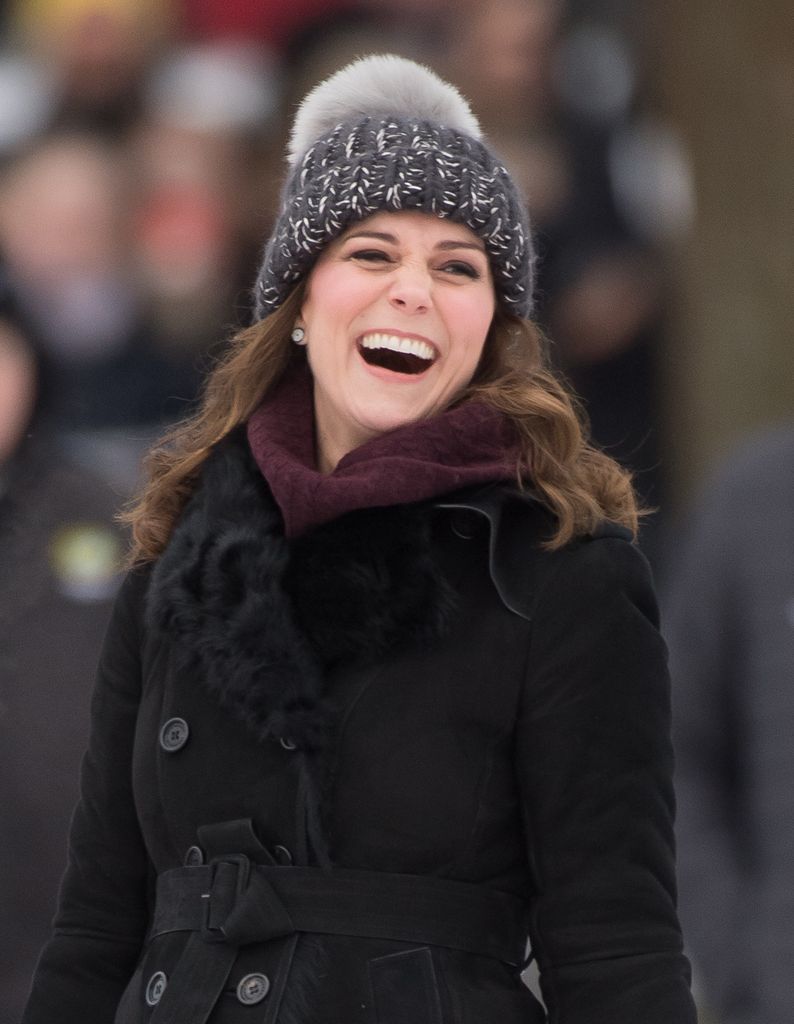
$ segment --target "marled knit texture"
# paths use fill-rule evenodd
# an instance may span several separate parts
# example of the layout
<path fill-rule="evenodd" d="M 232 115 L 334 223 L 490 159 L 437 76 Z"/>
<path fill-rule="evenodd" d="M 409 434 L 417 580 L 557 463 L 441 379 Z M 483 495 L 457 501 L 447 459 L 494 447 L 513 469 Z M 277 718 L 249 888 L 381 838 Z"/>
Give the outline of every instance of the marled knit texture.
<path fill-rule="evenodd" d="M 346 454 L 330 474 L 322 474 L 316 467 L 311 377 L 307 368 L 301 367 L 290 373 L 249 419 L 247 431 L 250 448 L 282 512 L 286 537 L 295 537 L 355 509 L 392 506 L 421 501 L 468 486 L 515 478 L 518 447 L 514 429 L 507 419 L 481 402 L 467 402 L 434 417 L 404 426 L 377 437 Z"/>
<path fill-rule="evenodd" d="M 255 317 L 260 320 L 279 307 L 297 283 L 308 274 L 321 251 L 352 224 L 381 211 L 419 210 L 465 225 L 484 241 L 492 269 L 497 294 L 506 309 L 523 317 L 531 314 L 534 253 L 524 204 L 506 168 L 483 143 L 452 128 L 426 120 L 395 117 L 380 119 L 365 118 L 336 126 L 331 132 L 319 138 L 288 174 L 274 231 L 266 246 L 255 288 Z"/>

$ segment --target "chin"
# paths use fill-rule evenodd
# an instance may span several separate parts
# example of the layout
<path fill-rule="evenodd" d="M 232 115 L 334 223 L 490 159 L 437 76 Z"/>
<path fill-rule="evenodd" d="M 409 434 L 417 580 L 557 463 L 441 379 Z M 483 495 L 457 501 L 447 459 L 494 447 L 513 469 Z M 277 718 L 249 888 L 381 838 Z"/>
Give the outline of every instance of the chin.
<path fill-rule="evenodd" d="M 435 410 L 418 409 L 387 412 L 381 409 L 372 416 L 363 416 L 358 420 L 363 429 L 372 435 L 381 435 L 430 417 L 435 414 Z"/>

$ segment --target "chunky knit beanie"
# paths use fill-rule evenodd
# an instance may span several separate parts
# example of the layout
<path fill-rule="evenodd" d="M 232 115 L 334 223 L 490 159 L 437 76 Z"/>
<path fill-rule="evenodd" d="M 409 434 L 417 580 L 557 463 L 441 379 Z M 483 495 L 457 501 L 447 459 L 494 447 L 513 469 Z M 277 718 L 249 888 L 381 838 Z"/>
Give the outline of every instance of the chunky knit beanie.
<path fill-rule="evenodd" d="M 289 167 L 274 231 L 267 244 L 255 288 L 255 317 L 260 320 L 280 306 L 297 282 L 307 274 L 323 249 L 355 222 L 381 211 L 420 210 L 466 225 L 483 240 L 491 264 L 496 291 L 506 309 L 525 317 L 531 313 L 533 253 L 524 204 L 506 168 L 484 143 L 477 120 L 459 92 L 428 69 L 406 59 L 389 55 L 364 58 L 347 66 L 313 89 L 299 107 L 292 131 L 288 157 Z"/>

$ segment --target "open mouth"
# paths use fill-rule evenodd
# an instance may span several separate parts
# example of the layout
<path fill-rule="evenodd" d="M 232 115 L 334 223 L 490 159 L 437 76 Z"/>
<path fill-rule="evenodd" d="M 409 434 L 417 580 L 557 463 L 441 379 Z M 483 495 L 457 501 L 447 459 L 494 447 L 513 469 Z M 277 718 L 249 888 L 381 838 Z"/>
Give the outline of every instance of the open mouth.
<path fill-rule="evenodd" d="M 362 357 L 369 365 L 379 367 L 397 373 L 412 375 L 419 375 L 433 365 L 437 357 L 437 352 L 429 343 L 420 339 L 402 337 L 383 333 L 372 333 L 363 336 L 358 343 L 358 348 Z"/>

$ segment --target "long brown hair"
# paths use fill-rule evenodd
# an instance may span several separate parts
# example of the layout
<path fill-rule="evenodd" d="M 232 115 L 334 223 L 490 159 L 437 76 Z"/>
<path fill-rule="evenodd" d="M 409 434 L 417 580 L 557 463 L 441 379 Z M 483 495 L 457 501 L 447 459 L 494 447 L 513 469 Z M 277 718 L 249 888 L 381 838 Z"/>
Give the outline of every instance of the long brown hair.
<path fill-rule="evenodd" d="M 646 512 L 638 508 L 631 473 L 589 442 L 587 416 L 572 390 L 549 366 L 546 339 L 535 323 L 497 309 L 481 364 L 463 399 L 477 397 L 510 418 L 519 436 L 518 484 L 531 486 L 555 516 L 556 530 L 546 546 L 554 550 L 578 536 L 592 532 L 605 518 L 628 528 L 636 539 L 639 517 Z"/>
<path fill-rule="evenodd" d="M 497 310 L 478 370 L 461 401 L 476 397 L 505 414 L 513 422 L 519 437 L 520 455 L 516 469 L 519 483 L 531 485 L 556 517 L 557 529 L 546 546 L 558 548 L 573 538 L 592 531 L 603 518 L 623 524 L 636 534 L 638 512 L 629 472 L 588 443 L 584 418 L 572 394 L 548 367 L 543 336 L 533 323 Z M 202 466 L 214 445 L 248 419 L 294 359 L 305 357 L 288 339 L 303 302 L 305 286 L 300 283 L 276 312 L 234 336 L 227 351 L 208 376 L 197 412 L 164 435 L 145 459 L 146 483 L 120 518 L 132 527 L 130 566 L 155 560 L 166 546 L 172 530 L 195 486 Z"/>

